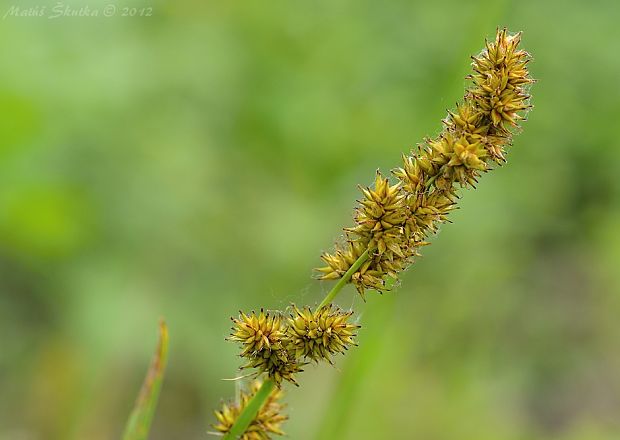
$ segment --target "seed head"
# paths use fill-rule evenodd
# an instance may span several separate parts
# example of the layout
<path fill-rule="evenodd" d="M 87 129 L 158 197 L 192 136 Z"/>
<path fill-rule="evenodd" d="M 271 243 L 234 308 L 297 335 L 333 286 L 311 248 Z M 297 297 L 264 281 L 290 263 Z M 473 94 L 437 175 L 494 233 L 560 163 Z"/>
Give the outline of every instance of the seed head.
<path fill-rule="evenodd" d="M 392 172 L 398 182 L 392 183 L 377 172 L 374 188 L 361 189 L 364 196 L 356 209 L 354 227 L 345 228 L 345 243 L 336 245 L 335 253 L 324 253 L 321 258 L 328 265 L 318 269 L 321 279 L 339 279 L 367 249 L 370 253 L 369 258 L 349 280 L 363 297 L 366 288 L 381 292 L 387 289 L 386 277 L 395 278 L 418 257 L 420 247 L 429 244 L 427 239 L 438 230 L 441 223 L 448 221 L 448 213 L 454 209 L 457 199 L 457 186 L 474 188 L 481 174 L 490 170 L 493 163 L 501 164 L 505 163 L 505 148 L 511 144 L 513 131 L 519 128 L 518 124 L 530 107 L 527 89 L 534 80 L 530 78 L 527 68 L 530 54 L 518 48 L 521 34 L 509 35 L 506 29 L 497 30 L 495 41 L 487 42 L 485 49 L 472 59 L 473 74 L 467 77 L 473 81 L 460 104 L 443 121 L 444 129 L 436 138 L 428 139 L 409 155 L 403 155 L 403 165 Z"/>
<path fill-rule="evenodd" d="M 343 245 L 337 245 L 336 250 L 334 254 L 324 253 L 320 258 L 328 265 L 316 270 L 320 272 L 319 279 L 324 280 L 331 280 L 341 278 L 353 263 L 364 253 L 368 246 L 368 243 L 360 240 L 356 241 L 349 241 Z"/>
<path fill-rule="evenodd" d="M 253 310 L 251 314 L 247 315 L 241 311 L 238 319 L 231 318 L 234 324 L 229 340 L 242 343 L 242 347 L 241 357 L 251 357 L 260 352 L 267 351 L 278 350 L 282 348 L 282 319 L 280 313 L 265 313 L 262 308 L 258 316 Z"/>
<path fill-rule="evenodd" d="M 528 76 L 527 64 L 530 59 L 529 54 L 518 48 L 521 38 L 521 33 L 510 36 L 506 29 L 498 30 L 494 43 L 486 42 L 486 50 L 476 57 L 472 57 L 474 73 L 470 77 L 476 86 L 471 89 L 471 98 L 490 121 L 496 130 L 508 134 L 511 127 L 518 127 L 518 121 L 524 119 L 523 112 L 531 107 L 529 103 L 529 96 L 523 87 L 535 81 Z"/>
<path fill-rule="evenodd" d="M 240 438 L 240 440 L 268 440 L 272 439 L 272 434 L 285 435 L 281 428 L 282 423 L 289 418 L 281 413 L 285 406 L 278 402 L 282 397 L 282 391 L 276 387 L 267 399 L 265 403 L 260 409 L 258 413 L 245 432 Z M 223 434 L 228 433 L 243 410 L 262 385 L 261 381 L 253 381 L 248 392 L 241 391 L 238 403 L 223 404 L 221 409 L 214 412 L 218 423 L 213 425 L 214 429 Z"/>
<path fill-rule="evenodd" d="M 360 326 L 347 322 L 354 312 L 345 312 L 333 305 L 326 306 L 314 312 L 308 306 L 301 310 L 293 305 L 293 312 L 288 320 L 287 334 L 289 338 L 289 343 L 297 358 L 307 358 L 317 362 L 323 360 L 332 363 L 331 356 L 337 353 L 343 353 L 352 345 L 357 345 L 354 340 L 357 330 Z"/>
<path fill-rule="evenodd" d="M 241 311 L 238 319 L 232 318 L 234 325 L 229 340 L 241 343 L 242 349 L 240 356 L 247 359 L 247 363 L 241 367 L 242 369 L 253 368 L 257 370 L 256 374 L 265 373 L 280 386 L 283 379 L 295 383 L 294 374 L 302 371 L 293 353 L 288 350 L 288 342 L 282 316 L 279 312 L 274 313 L 266 312 L 262 308 L 258 315 L 254 312 L 248 315 Z"/>
<path fill-rule="evenodd" d="M 357 226 L 344 229 L 354 237 L 359 237 L 370 246 L 376 249 L 379 255 L 386 253 L 394 254 L 402 258 L 404 254 L 400 247 L 401 243 L 400 237 L 402 230 L 402 226 L 407 218 L 407 214 L 404 202 L 404 196 L 399 183 L 390 186 L 388 179 L 383 177 L 378 170 L 375 179 L 374 189 L 366 188 L 361 188 L 364 198 L 357 209 L 355 219 Z"/>
<path fill-rule="evenodd" d="M 253 368 L 257 370 L 255 374 L 259 375 L 264 373 L 270 378 L 274 380 L 279 388 L 283 380 L 288 381 L 298 386 L 294 376 L 298 373 L 303 372 L 302 366 L 295 357 L 294 353 L 285 348 L 277 350 L 263 350 L 250 357 L 247 364 L 243 365 L 241 369 Z"/>

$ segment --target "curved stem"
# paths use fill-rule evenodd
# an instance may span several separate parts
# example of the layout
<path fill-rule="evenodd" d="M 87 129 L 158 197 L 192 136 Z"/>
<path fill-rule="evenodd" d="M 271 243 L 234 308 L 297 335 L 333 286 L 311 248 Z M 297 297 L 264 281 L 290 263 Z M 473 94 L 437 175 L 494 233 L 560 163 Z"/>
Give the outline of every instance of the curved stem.
<path fill-rule="evenodd" d="M 336 285 L 330 291 L 319 305 L 317 309 L 318 310 L 332 303 L 333 301 L 340 291 L 346 284 L 357 270 L 368 260 L 370 253 L 370 249 L 366 249 L 347 271 L 338 281 Z"/>
<path fill-rule="evenodd" d="M 260 388 L 252 398 L 237 419 L 227 434 L 223 438 L 223 440 L 229 440 L 238 439 L 243 434 L 244 434 L 251 423 L 255 418 L 266 400 L 274 389 L 275 383 L 273 380 L 268 378 L 262 384 Z"/>

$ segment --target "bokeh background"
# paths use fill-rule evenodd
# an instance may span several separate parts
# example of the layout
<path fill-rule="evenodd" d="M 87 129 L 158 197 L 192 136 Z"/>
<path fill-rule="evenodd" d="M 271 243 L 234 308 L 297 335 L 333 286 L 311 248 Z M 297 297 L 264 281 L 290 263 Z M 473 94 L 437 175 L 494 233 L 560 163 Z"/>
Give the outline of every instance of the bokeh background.
<path fill-rule="evenodd" d="M 311 368 L 300 378 L 301 388 L 288 387 L 288 439 L 311 439 L 507 439 L 608 440 L 620 438 L 620 92 L 620 8 L 617 1 L 326 1 L 238 1 L 88 0 L 63 3 L 66 7 L 98 9 L 111 2 L 119 8 L 115 17 L 38 17 L 5 16 L 0 22 L 0 382 L 0 440 L 98 440 L 119 438 L 155 345 L 159 316 L 166 317 L 171 331 L 171 358 L 151 439 L 206 439 L 214 408 L 235 394 L 235 383 L 221 380 L 237 376 L 237 348 L 224 341 L 236 310 L 316 303 L 330 286 L 311 280 L 312 269 L 350 220 L 358 185 L 371 183 L 375 168 L 387 171 L 399 163 L 401 153 L 440 129 L 440 121 L 462 94 L 470 60 L 498 25 L 524 31 L 523 46 L 533 54 L 533 110 L 510 152 L 509 165 L 483 178 L 477 190 L 463 193 L 461 208 L 404 278 L 399 291 L 363 302 L 349 288 L 338 301 L 360 313 L 361 345 L 332 367 Z M 55 6 L 43 0 L 7 0 L 1 4 L 3 17 L 11 7 Z M 120 17 L 123 7 L 152 8 L 151 17 Z"/>

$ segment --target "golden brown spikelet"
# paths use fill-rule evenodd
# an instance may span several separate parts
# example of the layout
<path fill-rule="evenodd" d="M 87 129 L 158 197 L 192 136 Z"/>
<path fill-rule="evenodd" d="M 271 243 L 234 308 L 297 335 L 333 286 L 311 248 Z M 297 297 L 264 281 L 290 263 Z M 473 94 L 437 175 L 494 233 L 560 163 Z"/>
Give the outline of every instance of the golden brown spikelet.
<path fill-rule="evenodd" d="M 343 353 L 351 346 L 356 344 L 354 339 L 360 326 L 347 322 L 352 315 L 353 311 L 345 312 L 333 305 L 327 306 L 313 312 L 308 306 L 301 310 L 292 304 L 293 311 L 288 321 L 287 333 L 291 349 L 295 351 L 295 357 L 311 359 L 316 362 L 323 360 L 332 363 L 331 356 L 338 353 Z"/>
<path fill-rule="evenodd" d="M 257 370 L 255 375 L 266 374 L 271 380 L 272 378 L 279 388 L 284 380 L 292 383 L 297 386 L 299 386 L 295 379 L 295 375 L 303 371 L 302 366 L 295 357 L 294 353 L 286 349 L 279 349 L 281 350 L 262 351 L 253 356 L 248 358 L 248 362 L 240 368 L 243 369 L 252 368 Z"/>
<path fill-rule="evenodd" d="M 368 246 L 368 243 L 361 240 L 354 241 L 349 241 L 343 245 L 337 245 L 334 254 L 324 253 L 320 258 L 328 265 L 316 270 L 321 273 L 318 278 L 325 280 L 336 279 L 341 278 L 353 263 L 364 253 Z"/>
<path fill-rule="evenodd" d="M 282 397 L 282 390 L 275 388 L 261 407 L 258 413 L 245 432 L 241 435 L 240 440 L 271 440 L 273 434 L 285 435 L 281 428 L 282 423 L 289 418 L 282 413 L 284 406 L 279 402 Z M 257 393 L 263 383 L 259 381 L 253 381 L 248 392 L 241 391 L 239 397 L 238 403 L 223 404 L 221 409 L 214 412 L 218 423 L 213 425 L 214 429 L 223 434 L 228 433 L 236 420 L 252 398 Z"/>
<path fill-rule="evenodd" d="M 231 318 L 234 324 L 229 340 L 242 343 L 243 348 L 241 356 L 246 357 L 265 350 L 277 350 L 282 348 L 281 340 L 283 335 L 281 327 L 282 325 L 282 316 L 278 313 L 265 313 L 262 309 L 258 315 L 253 311 L 248 315 L 241 311 L 238 319 Z"/>
<path fill-rule="evenodd" d="M 247 363 L 240 368 L 244 369 L 252 368 L 257 370 L 256 374 L 265 373 L 280 386 L 283 379 L 296 384 L 294 374 L 303 371 L 295 358 L 294 354 L 290 353 L 288 347 L 288 341 L 282 315 L 278 312 L 265 312 L 261 309 L 259 315 L 254 312 L 247 314 L 241 312 L 238 319 L 232 318 L 234 325 L 229 340 L 239 342 L 243 348 L 239 356 L 247 359 Z"/>
<path fill-rule="evenodd" d="M 364 198 L 357 209 L 355 218 L 357 225 L 352 228 L 345 228 L 345 231 L 355 238 L 360 238 L 366 245 L 375 249 L 380 256 L 387 252 L 404 258 L 404 252 L 400 249 L 401 242 L 400 237 L 403 225 L 407 217 L 404 196 L 399 183 L 392 185 L 377 170 L 374 188 L 361 188 Z"/>

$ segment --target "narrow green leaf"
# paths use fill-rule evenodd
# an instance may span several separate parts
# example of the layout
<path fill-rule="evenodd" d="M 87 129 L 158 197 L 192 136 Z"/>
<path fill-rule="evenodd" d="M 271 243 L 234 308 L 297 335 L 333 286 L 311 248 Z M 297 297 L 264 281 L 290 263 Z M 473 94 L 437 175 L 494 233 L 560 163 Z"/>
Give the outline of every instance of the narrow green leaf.
<path fill-rule="evenodd" d="M 125 429 L 123 440 L 147 440 L 150 428 L 155 411 L 164 375 L 168 354 L 168 328 L 162 319 L 159 326 L 159 340 L 155 353 L 139 394 Z"/>

